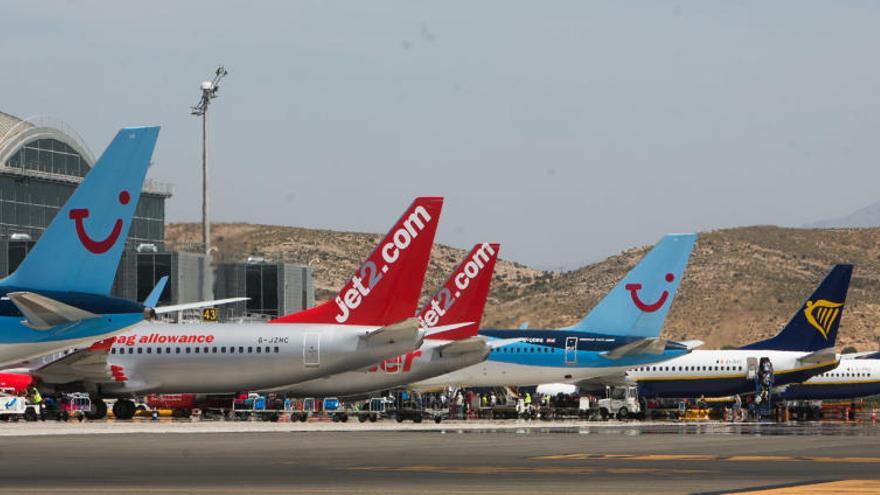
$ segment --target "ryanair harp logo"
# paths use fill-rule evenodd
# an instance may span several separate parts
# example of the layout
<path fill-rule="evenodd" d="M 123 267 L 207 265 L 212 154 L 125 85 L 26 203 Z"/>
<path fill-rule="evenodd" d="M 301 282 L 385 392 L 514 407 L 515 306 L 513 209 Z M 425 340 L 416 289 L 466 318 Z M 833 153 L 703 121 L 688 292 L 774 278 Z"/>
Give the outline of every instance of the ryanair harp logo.
<path fill-rule="evenodd" d="M 840 313 L 843 303 L 836 303 L 822 299 L 815 302 L 807 300 L 804 311 L 805 317 L 808 323 L 816 329 L 827 340 L 829 331 Z"/>

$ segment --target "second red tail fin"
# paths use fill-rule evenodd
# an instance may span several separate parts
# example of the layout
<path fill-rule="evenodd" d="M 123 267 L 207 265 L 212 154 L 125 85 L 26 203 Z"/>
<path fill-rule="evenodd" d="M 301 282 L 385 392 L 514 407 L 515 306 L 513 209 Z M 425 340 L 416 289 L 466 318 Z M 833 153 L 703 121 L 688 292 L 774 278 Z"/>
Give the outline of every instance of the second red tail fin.
<path fill-rule="evenodd" d="M 269 323 L 317 323 L 385 326 L 412 317 L 416 310 L 443 203 L 443 197 L 420 197 L 415 199 L 400 218 L 348 281 L 334 299 L 307 310 L 273 319 Z"/>
<path fill-rule="evenodd" d="M 420 325 L 429 332 L 427 338 L 453 340 L 465 339 L 477 335 L 494 270 L 495 263 L 500 249 L 500 244 L 483 243 L 475 245 L 419 314 Z M 449 330 L 432 333 L 430 329 L 467 322 L 467 325 Z"/>

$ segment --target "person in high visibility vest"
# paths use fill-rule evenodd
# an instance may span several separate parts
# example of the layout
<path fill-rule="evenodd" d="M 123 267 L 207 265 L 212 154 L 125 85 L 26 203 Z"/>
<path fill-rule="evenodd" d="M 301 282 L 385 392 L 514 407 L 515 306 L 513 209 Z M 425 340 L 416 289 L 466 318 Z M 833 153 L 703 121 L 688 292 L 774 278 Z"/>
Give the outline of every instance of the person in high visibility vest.
<path fill-rule="evenodd" d="M 38 390 L 34 385 L 30 385 L 28 389 L 28 400 L 33 404 L 38 405 L 42 403 L 42 399 L 41 395 Z"/>

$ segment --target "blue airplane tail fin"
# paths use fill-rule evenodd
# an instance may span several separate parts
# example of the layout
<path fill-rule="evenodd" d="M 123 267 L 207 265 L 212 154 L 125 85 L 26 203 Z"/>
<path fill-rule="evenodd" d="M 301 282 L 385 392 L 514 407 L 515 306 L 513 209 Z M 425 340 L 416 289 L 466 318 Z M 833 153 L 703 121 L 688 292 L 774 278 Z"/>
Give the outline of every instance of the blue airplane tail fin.
<path fill-rule="evenodd" d="M 84 179 L 55 217 L 16 271 L 0 283 L 23 289 L 65 291 L 107 295 L 114 279 L 159 131 L 158 127 L 122 128 Z"/>
<path fill-rule="evenodd" d="M 679 285 L 690 254 L 696 241 L 696 234 L 670 234 L 663 237 L 621 281 L 578 323 L 567 329 L 614 335 L 622 335 L 640 337 L 655 337 L 659 335 L 666 316 Z"/>
<path fill-rule="evenodd" d="M 815 352 L 835 345 L 836 338 L 854 265 L 846 264 L 839 264 L 834 266 L 825 278 L 810 297 L 778 334 L 768 339 L 743 346 L 741 349 Z"/>

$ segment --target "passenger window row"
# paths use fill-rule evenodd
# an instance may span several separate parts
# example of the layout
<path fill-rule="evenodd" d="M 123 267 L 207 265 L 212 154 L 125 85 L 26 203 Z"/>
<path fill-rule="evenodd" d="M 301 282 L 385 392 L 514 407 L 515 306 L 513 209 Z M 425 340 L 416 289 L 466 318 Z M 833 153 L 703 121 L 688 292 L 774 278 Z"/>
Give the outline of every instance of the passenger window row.
<path fill-rule="evenodd" d="M 528 353 L 528 352 L 535 353 L 555 353 L 556 349 L 552 347 L 540 346 L 520 347 L 522 346 L 505 346 L 501 347 L 493 348 L 490 352 L 517 353 L 523 352 Z"/>
<path fill-rule="evenodd" d="M 230 346 L 192 347 L 189 346 L 185 347 L 131 347 L 123 348 L 112 347 L 110 353 L 113 354 L 153 354 L 154 348 L 156 354 L 244 354 L 262 354 L 279 353 L 281 349 L 277 346 L 272 347 L 252 346 Z"/>
<path fill-rule="evenodd" d="M 679 372 L 716 371 L 743 371 L 742 366 L 713 366 L 648 366 L 640 367 L 629 371 L 646 372 L 670 372 Z"/>
<path fill-rule="evenodd" d="M 869 377 L 873 376 L 873 373 L 864 373 L 858 372 L 860 373 L 824 373 L 820 376 L 827 377 L 837 377 L 841 378 L 846 377 L 846 378 L 865 377 Z"/>

